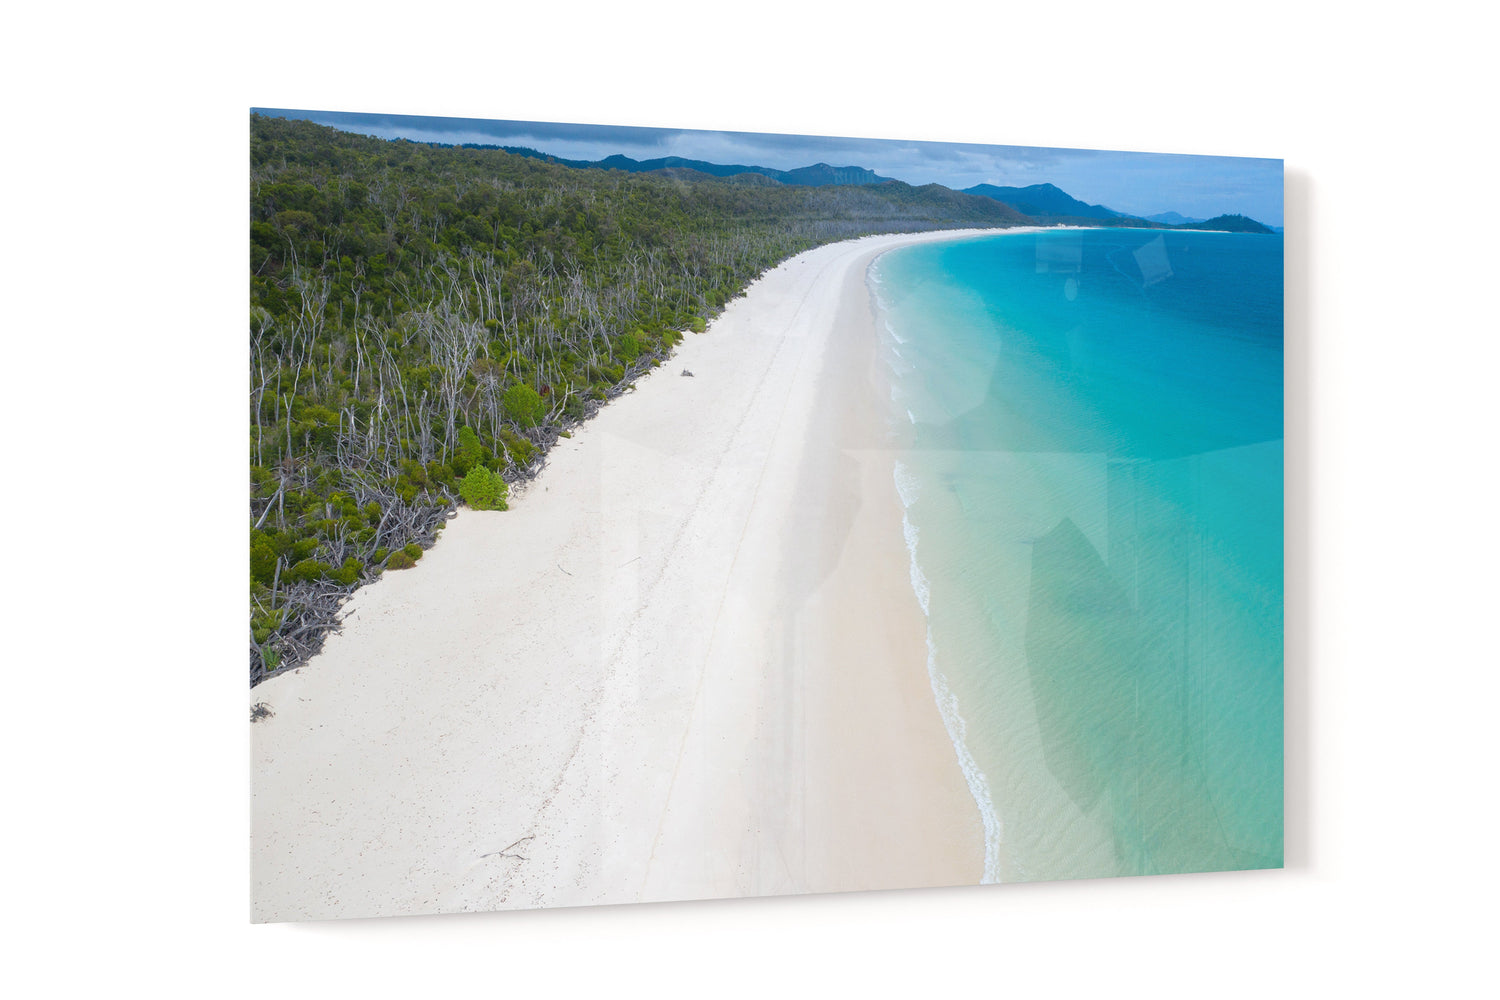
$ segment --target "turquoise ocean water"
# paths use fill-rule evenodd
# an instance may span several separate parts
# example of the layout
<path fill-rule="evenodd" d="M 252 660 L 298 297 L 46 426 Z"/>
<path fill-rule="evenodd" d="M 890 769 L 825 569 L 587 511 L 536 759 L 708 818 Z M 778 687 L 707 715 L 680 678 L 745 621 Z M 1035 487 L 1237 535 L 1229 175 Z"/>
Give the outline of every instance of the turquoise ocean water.
<path fill-rule="evenodd" d="M 871 272 L 892 379 L 891 420 L 899 451 L 894 483 L 905 507 L 913 586 L 928 616 L 929 672 L 986 829 L 986 880 L 1011 881 L 1281 866 L 1283 847 L 1283 460 L 1282 237 L 1130 230 L 1074 230 L 1011 234 L 908 247 L 882 255 Z"/>

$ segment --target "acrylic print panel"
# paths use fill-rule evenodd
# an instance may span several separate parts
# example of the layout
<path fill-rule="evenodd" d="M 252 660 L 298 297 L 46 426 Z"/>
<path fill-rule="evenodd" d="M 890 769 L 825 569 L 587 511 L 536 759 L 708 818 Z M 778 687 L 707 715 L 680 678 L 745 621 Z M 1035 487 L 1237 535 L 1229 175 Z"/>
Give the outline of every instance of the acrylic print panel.
<path fill-rule="evenodd" d="M 268 110 L 250 117 L 252 895 L 255 920 L 295 920 L 1275 867 L 1282 865 L 1282 162 L 1275 160 Z"/>

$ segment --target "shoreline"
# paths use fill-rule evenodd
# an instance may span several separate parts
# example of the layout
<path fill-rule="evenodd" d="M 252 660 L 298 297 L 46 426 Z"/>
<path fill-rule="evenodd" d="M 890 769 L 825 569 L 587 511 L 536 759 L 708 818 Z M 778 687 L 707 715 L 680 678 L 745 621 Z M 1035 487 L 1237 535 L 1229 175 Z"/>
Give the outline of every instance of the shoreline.
<path fill-rule="evenodd" d="M 312 662 L 252 689 L 277 714 L 252 725 L 253 919 L 289 920 L 979 883 L 984 868 L 981 823 L 927 678 L 926 623 L 911 586 L 887 426 L 881 416 L 875 319 L 865 278 L 873 258 L 897 245 L 1015 231 L 959 230 L 862 238 L 809 250 L 762 275 L 701 334 L 690 334 L 668 360 L 553 450 L 546 468 L 506 513 L 461 512 L 418 566 L 360 589 L 345 607 L 345 626 Z"/>
<path fill-rule="evenodd" d="M 1004 824 L 996 807 L 986 774 L 980 767 L 967 743 L 967 723 L 947 675 L 937 665 L 937 649 L 929 612 L 930 584 L 917 553 L 919 533 L 908 515 L 915 487 L 900 455 L 910 447 L 910 427 L 893 414 L 890 418 L 898 443 L 891 456 L 888 486 L 897 500 L 911 591 L 921 610 L 925 646 L 924 655 L 930 694 L 939 712 L 952 749 L 981 822 L 983 859 L 981 884 L 1000 883 L 1000 856 Z M 900 357 L 897 345 L 907 343 L 892 327 L 885 301 L 880 293 L 881 283 L 873 274 L 876 263 L 890 248 L 874 255 L 865 270 L 870 302 L 872 332 L 878 340 L 889 339 L 876 350 L 886 349 Z M 1045 230 L 1041 227 L 1018 227 L 991 233 L 995 235 L 1033 233 Z M 894 373 L 885 377 L 880 398 L 889 399 L 895 387 Z"/>

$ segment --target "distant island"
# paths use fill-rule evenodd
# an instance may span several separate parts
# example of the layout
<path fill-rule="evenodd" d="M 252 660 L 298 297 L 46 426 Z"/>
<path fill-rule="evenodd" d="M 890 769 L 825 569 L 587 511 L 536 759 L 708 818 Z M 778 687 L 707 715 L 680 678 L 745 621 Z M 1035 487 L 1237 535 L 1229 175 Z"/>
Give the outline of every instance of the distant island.
<path fill-rule="evenodd" d="M 1274 234 L 1275 230 L 1243 215 L 1230 214 L 1218 216 L 1198 223 L 1187 223 L 1176 225 L 1169 228 L 1260 234 Z"/>
<path fill-rule="evenodd" d="M 1144 218 L 1117 212 L 1102 205 L 1084 203 L 1048 182 L 1021 188 L 981 184 L 964 189 L 965 193 L 987 197 L 1013 208 L 1042 225 L 1085 225 L 1136 228 L 1186 229 L 1249 233 L 1273 234 L 1275 230 L 1243 215 L 1227 214 L 1204 220 L 1190 218 L 1175 212 L 1167 212 Z"/>

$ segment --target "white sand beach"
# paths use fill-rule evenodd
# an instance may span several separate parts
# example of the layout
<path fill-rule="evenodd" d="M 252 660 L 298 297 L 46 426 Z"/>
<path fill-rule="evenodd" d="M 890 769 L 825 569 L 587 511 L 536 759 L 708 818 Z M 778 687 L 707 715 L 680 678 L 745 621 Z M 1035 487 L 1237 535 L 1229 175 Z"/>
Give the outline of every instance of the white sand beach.
<path fill-rule="evenodd" d="M 911 588 L 892 463 L 866 271 L 876 254 L 896 246 L 960 233 L 870 237 L 810 250 L 769 272 L 657 370 L 554 448 L 545 470 L 505 512 L 461 512 L 415 569 L 388 573 L 348 602 L 343 629 L 310 664 L 251 690 L 275 714 L 252 725 L 252 918 L 275 921 L 974 883 L 983 873 L 982 823 L 928 684 L 924 619 Z"/>

